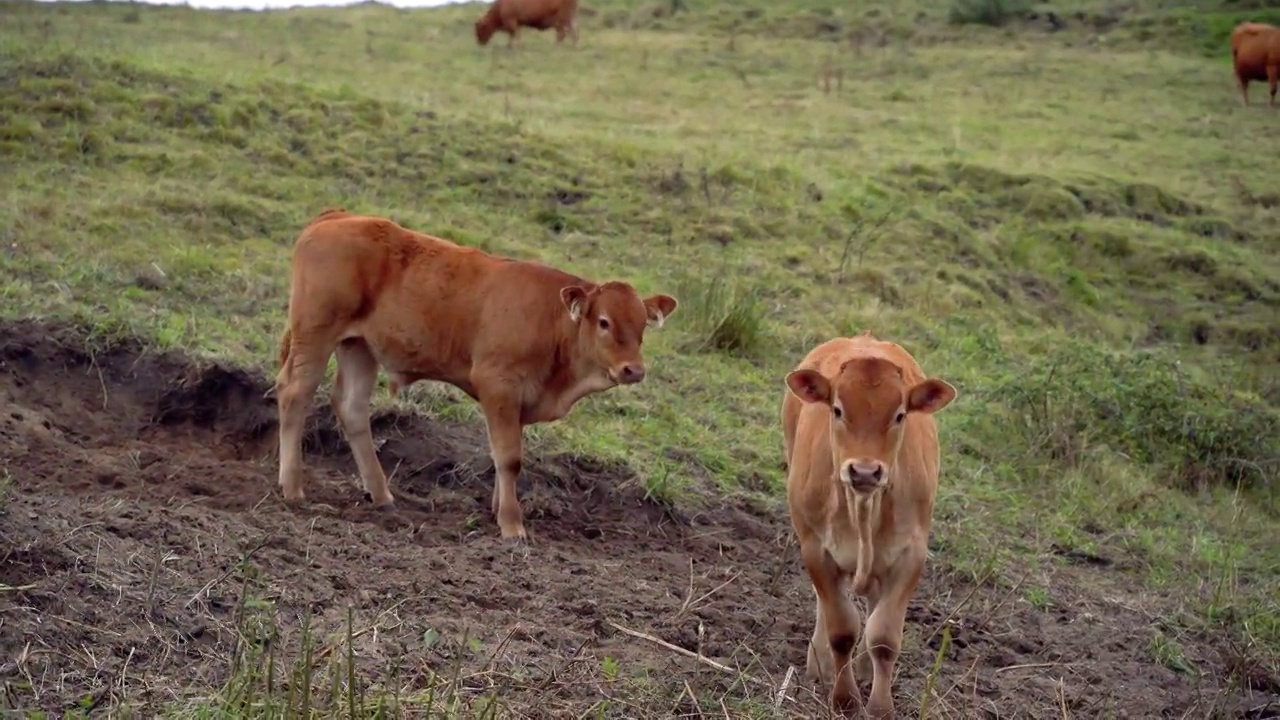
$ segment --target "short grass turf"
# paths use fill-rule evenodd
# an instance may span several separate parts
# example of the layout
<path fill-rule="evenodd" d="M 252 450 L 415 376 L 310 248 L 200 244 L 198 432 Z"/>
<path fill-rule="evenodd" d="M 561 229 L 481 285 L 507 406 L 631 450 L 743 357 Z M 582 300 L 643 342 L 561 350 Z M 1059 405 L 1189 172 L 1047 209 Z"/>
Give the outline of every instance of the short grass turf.
<path fill-rule="evenodd" d="M 1256 84 L 1251 108 L 1240 108 L 1225 46 L 1213 49 L 1244 10 L 1142 7 L 1114 17 L 1087 4 L 1059 13 L 1066 28 L 1051 33 L 1041 5 L 993 27 L 962 24 L 945 8 L 892 13 L 884 3 L 854 14 L 814 0 L 788 10 L 747 5 L 736 14 L 707 3 L 585 9 L 580 49 L 554 48 L 550 34 L 525 33 L 523 50 L 477 49 L 470 31 L 479 5 L 407 12 L 376 5 L 257 14 L 102 4 L 0 4 L 0 314 L 74 321 L 104 338 L 129 336 L 274 372 L 274 348 L 284 323 L 290 244 L 303 223 L 326 205 L 373 213 L 470 245 L 678 296 L 679 312 L 647 341 L 648 381 L 583 402 L 565 422 L 528 430 L 528 444 L 629 463 L 654 498 L 696 506 L 722 494 L 780 495 L 783 479 L 778 412 L 783 376 L 815 342 L 866 329 L 903 344 L 961 394 L 939 417 L 945 454 L 934 545 L 971 578 L 1012 577 L 1067 550 L 1132 556 L 1125 575 L 1146 591 L 1179 598 L 1165 646 L 1181 631 L 1228 632 L 1273 674 L 1280 640 L 1280 550 L 1276 495 L 1280 279 L 1276 118 Z M 475 424 L 479 410 L 457 392 L 422 385 L 408 402 L 438 417 Z"/>

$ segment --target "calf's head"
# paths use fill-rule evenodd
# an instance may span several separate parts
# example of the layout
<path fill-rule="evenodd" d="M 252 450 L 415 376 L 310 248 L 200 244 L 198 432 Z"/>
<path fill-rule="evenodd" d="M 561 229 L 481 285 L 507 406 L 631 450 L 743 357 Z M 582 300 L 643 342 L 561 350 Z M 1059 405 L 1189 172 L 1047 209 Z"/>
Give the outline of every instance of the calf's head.
<path fill-rule="evenodd" d="M 639 383 L 645 377 L 645 365 L 640 351 L 646 326 L 660 327 L 675 310 L 678 303 L 673 297 L 661 294 L 642 299 L 630 284 L 622 282 L 608 282 L 590 288 L 577 285 L 565 286 L 561 291 L 561 298 L 576 328 L 578 359 L 606 373 L 615 384 Z"/>
<path fill-rule="evenodd" d="M 478 45 L 485 46 L 497 29 L 497 22 L 491 11 L 482 16 L 475 24 L 475 33 Z"/>
<path fill-rule="evenodd" d="M 859 493 L 870 493 L 888 485 L 903 439 L 903 433 L 908 415 L 912 413 L 933 413 L 948 405 L 956 396 L 955 388 L 943 380 L 930 378 L 909 387 L 905 382 L 900 367 L 886 359 L 874 357 L 848 359 L 832 379 L 813 369 L 795 370 L 787 375 L 786 382 L 791 392 L 804 402 L 825 404 L 831 412 L 830 437 L 833 465 L 843 487 Z"/>

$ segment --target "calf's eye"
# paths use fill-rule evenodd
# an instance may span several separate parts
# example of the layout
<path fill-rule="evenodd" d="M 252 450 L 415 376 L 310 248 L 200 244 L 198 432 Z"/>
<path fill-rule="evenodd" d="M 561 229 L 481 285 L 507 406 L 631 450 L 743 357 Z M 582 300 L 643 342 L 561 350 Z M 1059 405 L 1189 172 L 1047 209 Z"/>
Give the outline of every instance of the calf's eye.
<path fill-rule="evenodd" d="M 601 330 L 609 330 L 610 324 L 608 320 L 604 318 L 599 318 L 599 326 Z"/>
<path fill-rule="evenodd" d="M 836 419 L 841 419 L 843 415 L 841 408 L 837 406 L 833 406 L 833 412 Z"/>
<path fill-rule="evenodd" d="M 905 412 L 899 412 L 895 417 L 894 424 L 900 424 L 904 421 L 905 417 Z"/>

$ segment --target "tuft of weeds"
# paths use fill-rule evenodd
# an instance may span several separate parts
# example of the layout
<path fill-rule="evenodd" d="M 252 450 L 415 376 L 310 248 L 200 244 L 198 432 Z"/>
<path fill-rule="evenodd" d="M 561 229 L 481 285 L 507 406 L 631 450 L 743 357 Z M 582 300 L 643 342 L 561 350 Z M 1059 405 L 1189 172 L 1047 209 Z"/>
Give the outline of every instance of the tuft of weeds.
<path fill-rule="evenodd" d="M 977 24 L 995 27 L 1001 27 L 1026 13 L 1031 7 L 1031 3 L 1026 0 L 953 0 L 948 10 L 948 21 L 955 25 Z"/>
<path fill-rule="evenodd" d="M 767 345 L 768 331 L 765 314 L 766 307 L 759 292 L 748 287 L 731 283 L 726 273 L 716 273 L 708 277 L 685 281 L 676 286 L 683 306 L 685 333 L 690 339 L 685 347 L 690 350 L 707 351 L 718 351 L 745 356 L 753 356 L 761 352 Z"/>
<path fill-rule="evenodd" d="M 268 604 L 246 597 L 237 630 L 240 640 L 223 687 L 213 696 L 178 710 L 173 716 L 201 720 L 236 717 L 252 717 L 267 720 L 320 717 L 371 720 L 398 717 L 454 718 L 459 717 L 494 718 L 505 708 L 495 692 L 470 692 L 462 676 L 465 653 L 455 652 L 449 666 L 421 671 L 410 685 L 399 666 L 392 666 L 384 676 L 372 678 L 361 668 L 354 641 L 367 630 L 358 630 L 356 612 L 349 607 L 341 631 L 330 638 L 320 637 L 311 612 L 303 612 L 300 623 L 291 632 L 281 621 L 280 611 Z M 456 646 L 474 653 L 479 649 L 465 633 Z M 435 630 L 426 631 L 429 646 L 444 641 Z"/>
<path fill-rule="evenodd" d="M 1151 643 L 1151 652 L 1156 662 L 1179 673 L 1193 675 L 1197 673 L 1194 667 L 1188 663 L 1182 648 L 1175 638 L 1171 637 L 1162 629 L 1156 628 L 1153 632 Z"/>

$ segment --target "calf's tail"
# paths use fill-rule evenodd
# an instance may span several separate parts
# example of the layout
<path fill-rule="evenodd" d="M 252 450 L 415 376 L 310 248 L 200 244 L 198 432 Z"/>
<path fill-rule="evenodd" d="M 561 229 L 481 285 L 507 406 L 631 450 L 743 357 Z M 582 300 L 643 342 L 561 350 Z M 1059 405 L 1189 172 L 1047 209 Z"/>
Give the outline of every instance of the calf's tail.
<path fill-rule="evenodd" d="M 278 352 L 279 370 L 275 384 L 264 393 L 264 397 L 268 398 L 279 393 L 290 381 L 291 375 L 291 329 L 286 327 L 281 337 Z"/>
<path fill-rule="evenodd" d="M 290 356 L 291 340 L 291 329 L 286 327 L 280 339 L 279 352 L 279 364 L 282 370 L 286 367 Z"/>

